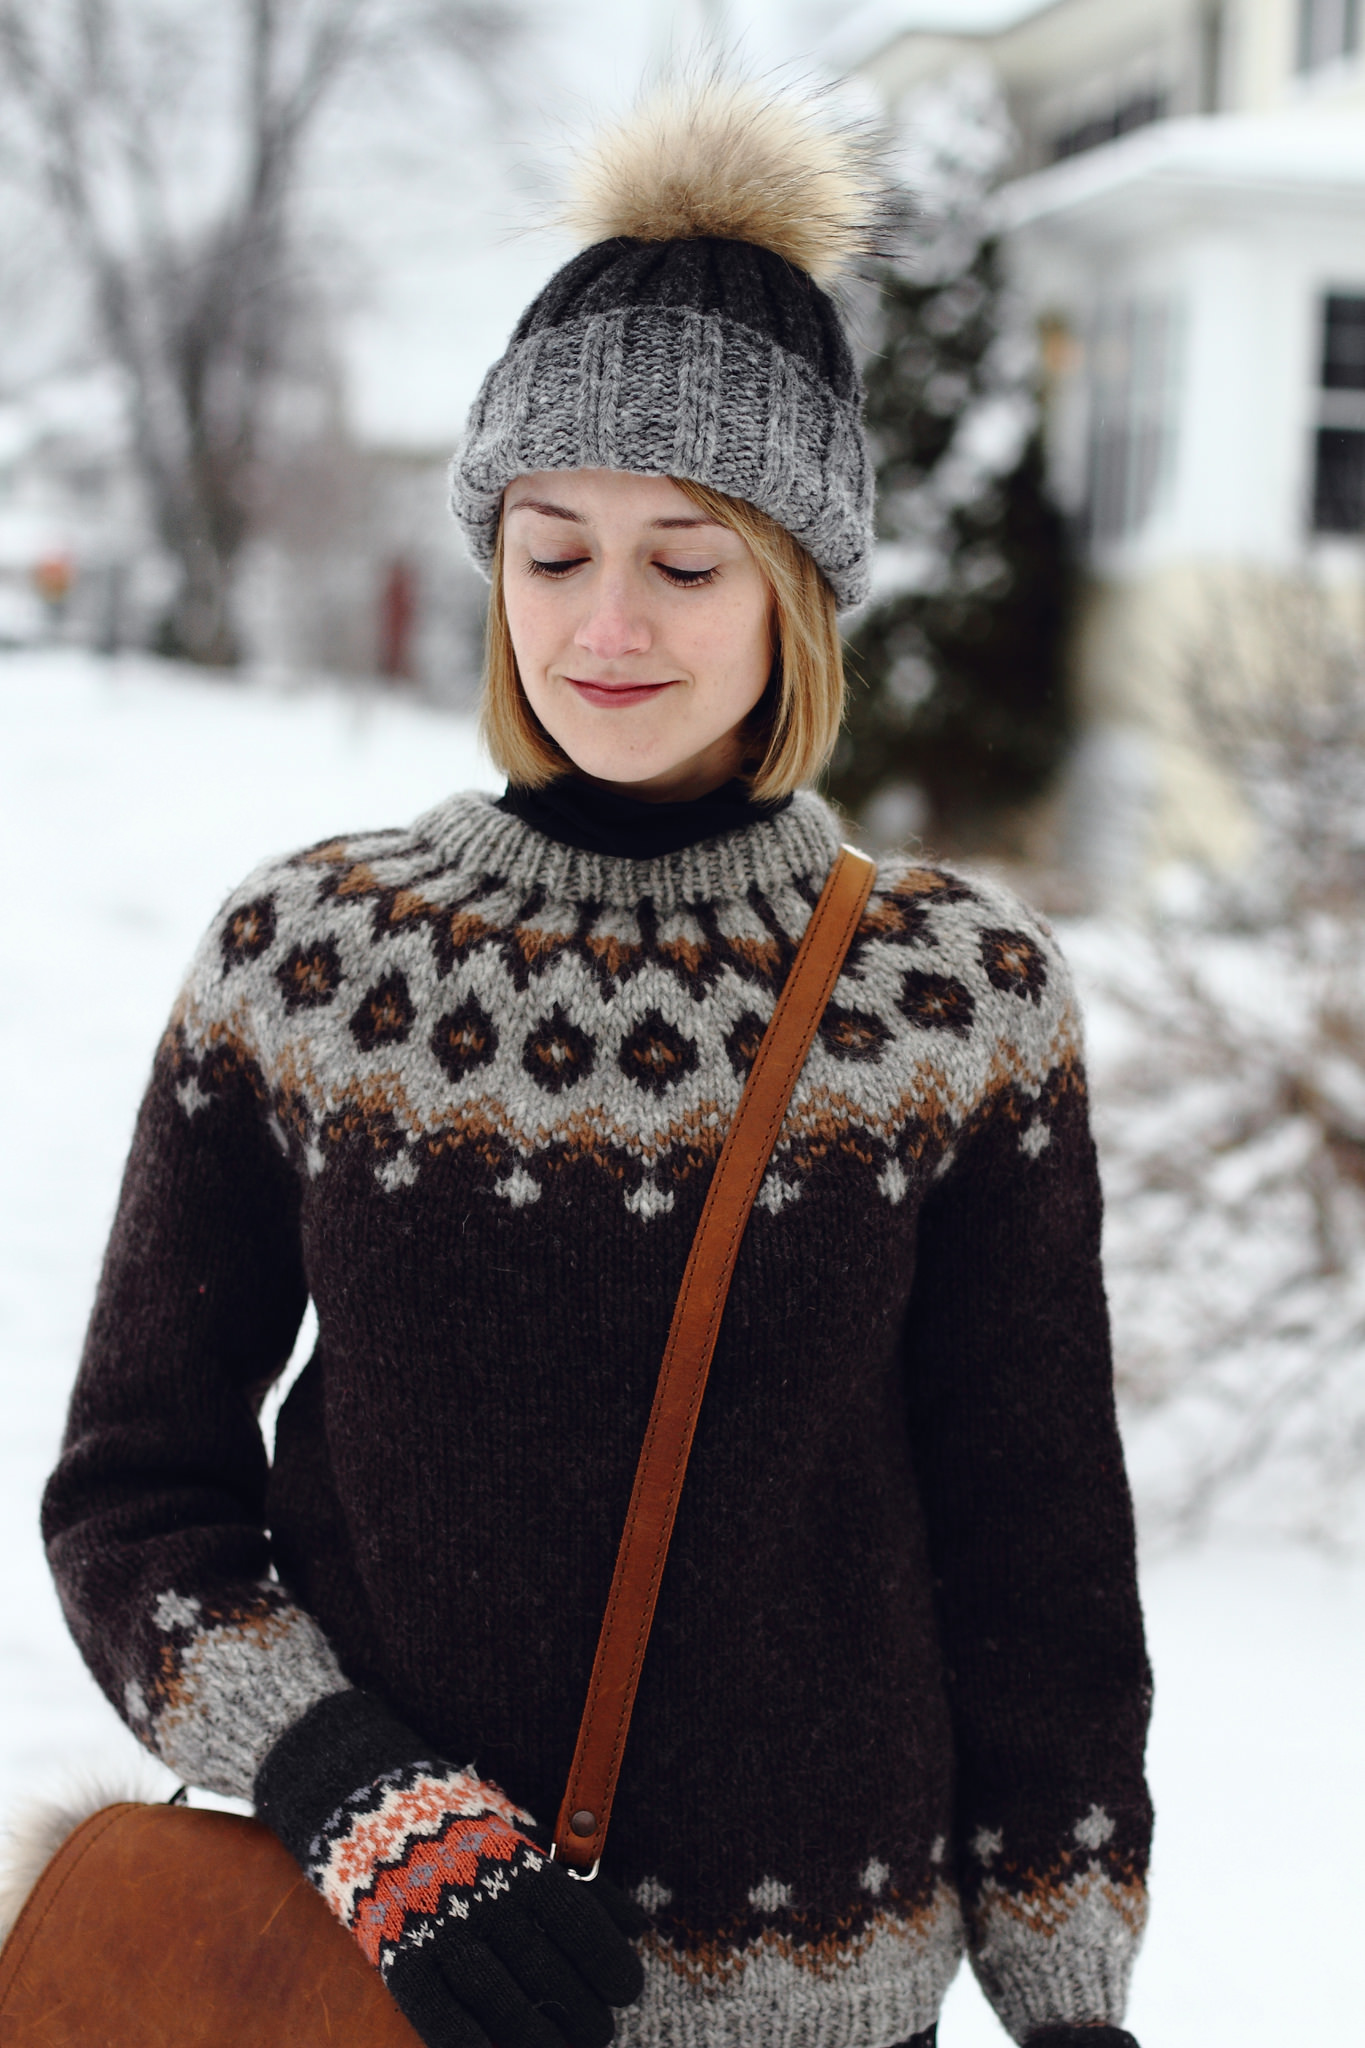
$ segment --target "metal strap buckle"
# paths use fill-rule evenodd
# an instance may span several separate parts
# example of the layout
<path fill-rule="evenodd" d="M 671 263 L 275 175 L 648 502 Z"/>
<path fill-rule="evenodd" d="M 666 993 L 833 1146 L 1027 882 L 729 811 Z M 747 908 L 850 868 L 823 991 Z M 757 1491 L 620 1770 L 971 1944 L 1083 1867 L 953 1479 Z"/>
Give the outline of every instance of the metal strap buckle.
<path fill-rule="evenodd" d="M 573 1880 L 581 1882 L 591 1882 L 597 1875 L 600 1868 L 601 1857 L 599 1856 L 587 1872 L 578 1871 L 566 1862 L 563 1866 L 567 1875 Z M 552 1842 L 549 1854 L 551 1862 L 558 1860 L 556 1843 Z"/>

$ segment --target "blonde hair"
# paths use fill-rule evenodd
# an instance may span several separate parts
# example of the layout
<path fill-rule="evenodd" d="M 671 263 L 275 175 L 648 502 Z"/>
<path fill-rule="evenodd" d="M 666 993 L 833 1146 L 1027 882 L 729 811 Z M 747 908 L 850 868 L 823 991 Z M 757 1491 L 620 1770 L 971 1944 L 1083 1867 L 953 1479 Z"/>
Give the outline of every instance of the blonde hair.
<path fill-rule="evenodd" d="M 787 530 L 755 506 L 692 481 L 677 479 L 679 488 L 712 519 L 737 533 L 754 554 L 772 592 L 776 631 L 772 682 L 748 720 L 752 762 L 743 770 L 756 800 L 781 799 L 820 774 L 833 752 L 843 714 L 845 685 L 835 595 L 811 556 Z M 482 738 L 495 764 L 518 786 L 539 789 L 574 767 L 536 718 L 522 688 L 507 621 L 503 590 L 503 526 L 500 520 L 492 565 L 492 585 L 487 616 L 485 674 L 480 720 Z"/>

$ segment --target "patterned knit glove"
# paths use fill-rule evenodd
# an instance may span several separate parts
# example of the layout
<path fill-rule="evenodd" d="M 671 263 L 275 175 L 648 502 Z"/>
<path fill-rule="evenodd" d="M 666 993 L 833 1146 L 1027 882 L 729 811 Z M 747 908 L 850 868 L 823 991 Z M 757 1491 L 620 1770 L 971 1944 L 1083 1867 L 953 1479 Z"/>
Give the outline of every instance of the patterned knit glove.
<path fill-rule="evenodd" d="M 257 1809 L 352 1935 L 427 2048 L 606 2048 L 615 2031 L 610 2007 L 634 2003 L 643 1989 L 643 1968 L 627 1936 L 644 1932 L 647 1917 L 607 1881 L 577 1882 L 522 1830 L 534 1823 L 494 1785 L 424 1753 L 420 1739 L 367 1695 L 351 1690 L 323 1699 L 271 1748 L 256 1778 Z"/>
<path fill-rule="evenodd" d="M 1107 2025 L 1050 2025 L 1029 2033 L 1024 2048 L 1138 2048 L 1138 2044 L 1130 2033 L 1120 2028 Z"/>

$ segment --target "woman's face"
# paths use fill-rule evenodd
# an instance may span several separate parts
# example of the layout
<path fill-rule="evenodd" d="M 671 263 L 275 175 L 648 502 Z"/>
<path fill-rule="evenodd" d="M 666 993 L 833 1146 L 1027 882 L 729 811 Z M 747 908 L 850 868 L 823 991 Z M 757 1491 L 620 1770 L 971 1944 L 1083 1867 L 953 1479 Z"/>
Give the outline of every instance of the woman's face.
<path fill-rule="evenodd" d="M 523 687 L 539 722 L 585 776 L 652 800 L 686 800 L 721 785 L 742 766 L 742 724 L 764 693 L 772 661 L 772 594 L 749 545 L 730 528 L 713 523 L 672 480 L 604 470 L 538 472 L 515 479 L 504 492 L 503 580 L 506 615 Z"/>

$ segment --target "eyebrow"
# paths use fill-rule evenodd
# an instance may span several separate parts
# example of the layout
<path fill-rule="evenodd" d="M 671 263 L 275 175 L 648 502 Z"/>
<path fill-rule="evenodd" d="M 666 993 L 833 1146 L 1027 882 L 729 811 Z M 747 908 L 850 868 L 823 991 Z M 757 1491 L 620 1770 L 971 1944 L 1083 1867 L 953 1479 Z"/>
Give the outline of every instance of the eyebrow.
<path fill-rule="evenodd" d="M 546 501 L 522 499 L 514 501 L 508 508 L 509 513 L 523 509 L 533 510 L 543 515 L 579 524 L 585 523 L 580 514 L 566 507 Z M 699 512 L 690 516 L 662 517 L 649 522 L 651 528 L 671 530 L 705 527 L 718 527 L 720 523 Z"/>

